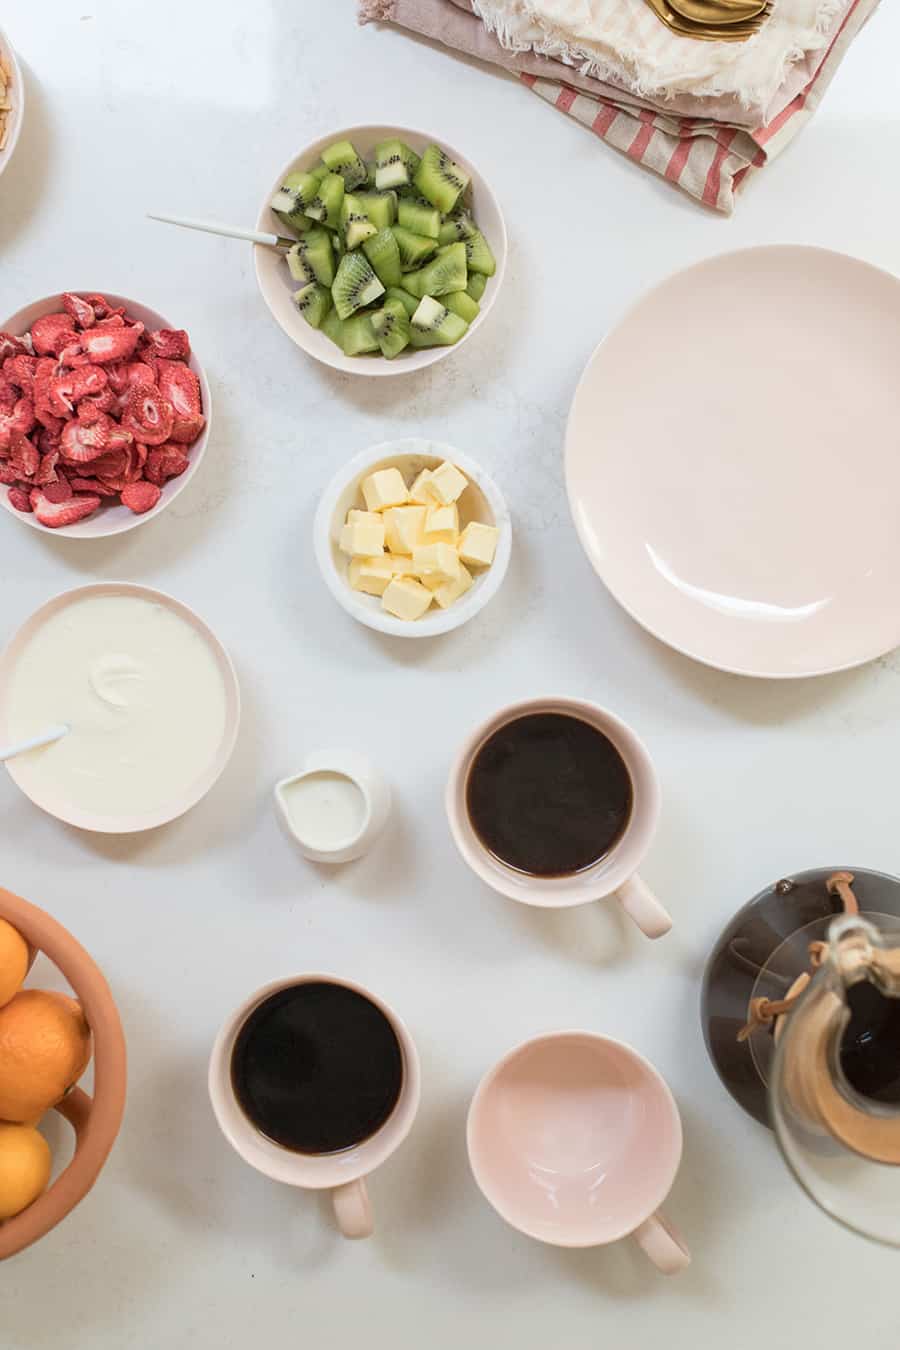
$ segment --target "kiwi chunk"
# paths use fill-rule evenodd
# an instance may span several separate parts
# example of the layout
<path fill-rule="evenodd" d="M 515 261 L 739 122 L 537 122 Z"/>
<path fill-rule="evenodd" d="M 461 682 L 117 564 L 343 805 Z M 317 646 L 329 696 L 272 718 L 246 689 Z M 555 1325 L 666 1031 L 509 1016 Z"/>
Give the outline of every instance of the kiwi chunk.
<path fill-rule="evenodd" d="M 335 266 L 334 253 L 329 234 L 325 229 L 315 228 L 301 236 L 288 252 L 287 257 L 288 266 L 293 279 L 304 283 L 314 281 L 324 286 L 330 286 L 335 278 Z"/>
<path fill-rule="evenodd" d="M 441 227 L 441 216 L 439 211 L 427 202 L 415 199 L 404 199 L 399 202 L 397 219 L 400 226 L 422 236 L 439 239 Z"/>
<path fill-rule="evenodd" d="M 418 156 L 403 142 L 398 139 L 390 139 L 377 144 L 375 148 L 375 184 L 378 189 L 398 188 L 410 186 L 419 162 Z"/>
<path fill-rule="evenodd" d="M 319 181 L 313 174 L 302 172 L 293 172 L 287 176 L 282 185 L 272 198 L 270 205 L 277 212 L 286 214 L 298 209 L 302 212 L 315 198 L 318 191 Z"/>
<path fill-rule="evenodd" d="M 469 213 L 462 209 L 458 209 L 444 218 L 438 236 L 439 245 L 445 245 L 472 237 L 476 231 L 476 227 Z"/>
<path fill-rule="evenodd" d="M 466 292 L 475 302 L 480 302 L 487 284 L 487 279 L 483 274 L 475 273 L 470 271 Z"/>
<path fill-rule="evenodd" d="M 317 329 L 321 326 L 323 320 L 332 307 L 332 298 L 328 289 L 314 282 L 310 282 L 295 292 L 292 298 L 299 311 L 310 325 Z"/>
<path fill-rule="evenodd" d="M 482 233 L 476 229 L 474 234 L 463 241 L 466 251 L 468 268 L 472 272 L 479 273 L 487 277 L 493 276 L 496 270 L 496 263 L 493 255 Z"/>
<path fill-rule="evenodd" d="M 450 312 L 456 314 L 470 324 L 480 311 L 480 305 L 464 290 L 441 294 L 441 301 Z"/>
<path fill-rule="evenodd" d="M 346 193 L 343 201 L 341 219 L 341 227 L 344 234 L 346 249 L 351 250 L 357 248 L 364 240 L 371 237 L 377 233 L 377 228 L 369 219 L 358 196 Z"/>
<path fill-rule="evenodd" d="M 354 356 L 379 350 L 379 345 L 372 325 L 372 315 L 366 314 L 356 314 L 345 320 L 342 327 L 341 340 L 342 348 L 346 356 Z"/>
<path fill-rule="evenodd" d="M 373 270 L 385 287 L 400 287 L 402 280 L 402 271 L 399 247 L 390 228 L 385 228 L 363 242 L 362 248 Z"/>
<path fill-rule="evenodd" d="M 306 214 L 314 220 L 318 221 L 333 230 L 338 228 L 345 191 L 342 177 L 336 173 L 326 175 L 319 184 L 316 196 L 304 208 Z"/>
<path fill-rule="evenodd" d="M 413 347 L 431 347 L 441 345 L 454 345 L 466 332 L 468 325 L 459 315 L 452 313 L 438 301 L 429 296 L 424 296 L 420 302 L 410 322 L 410 342 Z"/>
<path fill-rule="evenodd" d="M 452 211 L 459 197 L 469 184 L 469 175 L 437 145 L 432 144 L 427 147 L 423 154 L 413 180 L 421 195 L 440 211 L 446 213 Z"/>
<path fill-rule="evenodd" d="M 387 359 L 393 359 L 410 344 L 410 320 L 403 303 L 395 299 L 387 299 L 382 308 L 371 315 L 371 323 L 382 354 Z"/>
<path fill-rule="evenodd" d="M 468 280 L 465 247 L 464 243 L 460 241 L 441 250 L 436 258 L 417 271 L 406 274 L 403 280 L 403 285 L 411 294 L 420 298 L 427 296 L 436 297 L 451 292 L 464 290 Z"/>
<path fill-rule="evenodd" d="M 418 306 L 419 300 L 401 287 L 389 287 L 385 291 L 385 303 L 389 300 L 399 301 L 404 307 L 408 317 L 412 317 Z"/>
<path fill-rule="evenodd" d="M 384 293 L 384 286 L 375 274 L 365 256 L 358 252 L 350 252 L 342 257 L 331 289 L 335 307 L 339 317 L 344 320 L 360 308 L 371 303 Z"/>
<path fill-rule="evenodd" d="M 350 141 L 344 140 L 330 144 L 322 153 L 322 160 L 330 172 L 337 173 L 343 178 L 346 191 L 351 192 L 357 187 L 365 183 L 367 178 L 366 166 Z"/>
<path fill-rule="evenodd" d="M 437 240 L 424 236 L 420 236 L 396 224 L 392 230 L 400 251 L 401 263 L 405 272 L 418 267 L 437 250 Z"/>
<path fill-rule="evenodd" d="M 330 308 L 321 323 L 320 331 L 339 347 L 343 350 L 343 324 L 335 309 Z"/>
<path fill-rule="evenodd" d="M 357 194 L 357 199 L 370 222 L 380 231 L 394 224 L 397 217 L 397 196 L 393 191 L 387 192 L 367 192 Z"/>

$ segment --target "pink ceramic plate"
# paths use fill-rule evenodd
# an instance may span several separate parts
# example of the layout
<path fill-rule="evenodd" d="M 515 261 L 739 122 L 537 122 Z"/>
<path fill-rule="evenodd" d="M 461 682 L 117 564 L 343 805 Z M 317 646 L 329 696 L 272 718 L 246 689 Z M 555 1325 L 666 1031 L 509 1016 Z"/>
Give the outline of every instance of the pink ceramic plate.
<path fill-rule="evenodd" d="M 675 275 L 644 297 L 595 351 L 578 385 L 565 439 L 567 487 L 578 534 L 597 572 L 626 611 L 654 635 L 696 660 L 735 673 L 772 678 L 811 676 L 858 665 L 900 645 L 900 532 L 896 524 L 900 483 L 900 286 L 895 277 L 859 260 L 813 247 L 775 246 L 722 255 Z"/>

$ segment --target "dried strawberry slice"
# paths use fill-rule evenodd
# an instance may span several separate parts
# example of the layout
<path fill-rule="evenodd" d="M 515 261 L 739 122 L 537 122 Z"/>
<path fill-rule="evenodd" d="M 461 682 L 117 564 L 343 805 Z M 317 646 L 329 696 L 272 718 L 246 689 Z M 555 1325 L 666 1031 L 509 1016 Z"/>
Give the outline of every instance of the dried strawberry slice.
<path fill-rule="evenodd" d="M 128 394 L 121 426 L 131 432 L 135 439 L 147 445 L 160 445 L 170 438 L 174 420 L 174 411 L 171 403 L 154 388 L 145 388 L 135 387 Z"/>
<path fill-rule="evenodd" d="M 170 360 L 186 360 L 190 357 L 191 351 L 188 333 L 183 330 L 168 330 L 162 329 L 146 333 L 147 341 L 158 357 Z"/>
<path fill-rule="evenodd" d="M 107 486 L 95 478 L 73 477 L 68 481 L 74 492 L 85 492 L 94 493 L 102 497 L 113 497 L 118 495 L 118 490 Z"/>
<path fill-rule="evenodd" d="M 59 431 L 51 428 L 42 427 L 36 437 L 36 443 L 41 454 L 47 454 L 60 449 L 60 435 L 62 424 Z"/>
<path fill-rule="evenodd" d="M 38 521 L 49 528 L 57 528 L 75 523 L 89 515 L 101 505 L 101 497 L 96 494 L 89 494 L 73 496 L 67 500 L 55 503 L 47 497 L 46 493 L 38 491 L 31 494 L 31 504 Z"/>
<path fill-rule="evenodd" d="M 95 326 L 95 332 L 106 332 L 123 328 L 127 326 L 123 316 L 125 312 L 123 308 L 117 311 L 111 311 L 110 315 L 98 321 Z"/>
<path fill-rule="evenodd" d="M 32 479 L 38 469 L 40 462 L 40 454 L 35 444 L 25 435 L 17 431 L 12 431 L 8 457 L 10 466 L 16 473 L 18 479 Z"/>
<path fill-rule="evenodd" d="M 0 362 L 17 355 L 28 355 L 31 351 L 23 339 L 6 332 L 0 332 Z"/>
<path fill-rule="evenodd" d="M 83 347 L 92 362 L 102 364 L 126 360 L 133 354 L 144 325 L 137 324 L 131 327 L 118 327 L 102 328 L 99 324 L 82 336 Z"/>
<path fill-rule="evenodd" d="M 0 412 L 0 451 L 9 449 L 14 432 L 26 435 L 32 430 L 35 424 L 34 406 L 30 398 L 23 397 L 16 400 L 11 412 Z"/>
<path fill-rule="evenodd" d="M 152 449 L 149 453 L 144 471 L 144 475 L 147 480 L 161 487 L 167 481 L 184 473 L 189 466 L 190 461 L 179 444 L 174 444 L 170 441 L 160 447 Z"/>
<path fill-rule="evenodd" d="M 161 359 L 158 363 L 160 391 L 172 404 L 175 416 L 170 439 L 179 443 L 189 444 L 197 438 L 205 425 L 205 419 L 201 412 L 201 395 L 199 382 L 196 375 L 185 364 Z"/>
<path fill-rule="evenodd" d="M 61 435 L 61 452 L 63 459 L 71 463 L 82 463 L 97 459 L 109 446 L 113 424 L 107 414 L 99 414 L 97 420 L 88 423 L 79 419 L 66 422 Z"/>
<path fill-rule="evenodd" d="M 0 372 L 0 409 L 8 413 L 11 413 L 20 394 L 19 389 Z"/>
<path fill-rule="evenodd" d="M 19 481 L 18 475 L 15 470 L 6 459 L 0 459 L 0 484 L 7 486 L 16 485 Z"/>
<path fill-rule="evenodd" d="M 18 511 L 25 513 L 32 513 L 32 507 L 29 494 L 26 490 L 14 486 L 9 488 L 7 495 L 9 503 Z"/>
<path fill-rule="evenodd" d="M 142 514 L 152 509 L 160 501 L 161 492 L 159 487 L 152 483 L 145 481 L 139 481 L 127 485 L 121 492 L 121 502 L 136 514 Z"/>
<path fill-rule="evenodd" d="M 3 363 L 3 374 L 8 381 L 26 393 L 30 393 L 33 387 L 34 377 L 38 364 L 38 360 L 35 356 L 19 353 L 5 359 Z"/>
<path fill-rule="evenodd" d="M 51 313 L 38 318 L 32 326 L 31 337 L 34 350 L 38 355 L 56 355 L 71 343 L 79 342 L 71 317 L 65 313 Z"/>
<path fill-rule="evenodd" d="M 55 449 L 41 456 L 38 468 L 34 476 L 35 486 L 41 487 L 59 481 L 59 475 L 56 468 L 59 458 L 59 450 Z"/>
<path fill-rule="evenodd" d="M 73 495 L 73 490 L 68 480 L 64 478 L 58 478 L 57 480 L 43 487 L 42 491 L 45 498 L 49 501 L 55 504 L 70 500 Z"/>
<path fill-rule="evenodd" d="M 107 385 L 107 374 L 101 366 L 88 365 L 53 377 L 50 382 L 48 400 L 51 411 L 63 416 L 71 415 L 75 404 L 83 398 L 101 393 Z"/>
<path fill-rule="evenodd" d="M 97 315 L 93 306 L 90 301 L 72 293 L 64 293 L 61 298 L 63 308 L 79 328 L 84 329 L 93 327 L 97 319 Z"/>
<path fill-rule="evenodd" d="M 91 462 L 91 474 L 103 480 L 113 480 L 124 479 L 129 462 L 127 451 L 119 449 L 106 451 Z"/>
<path fill-rule="evenodd" d="M 76 406 L 76 415 L 89 421 L 95 412 L 100 412 L 110 414 L 118 410 L 119 402 L 118 397 L 108 385 L 99 394 L 80 399 Z M 90 369 L 101 371 L 106 368 L 100 367 L 90 367 Z"/>
<path fill-rule="evenodd" d="M 90 294 L 83 297 L 84 301 L 92 306 L 96 319 L 101 320 L 116 313 L 124 313 L 124 308 L 114 309 L 106 298 L 99 294 Z"/>

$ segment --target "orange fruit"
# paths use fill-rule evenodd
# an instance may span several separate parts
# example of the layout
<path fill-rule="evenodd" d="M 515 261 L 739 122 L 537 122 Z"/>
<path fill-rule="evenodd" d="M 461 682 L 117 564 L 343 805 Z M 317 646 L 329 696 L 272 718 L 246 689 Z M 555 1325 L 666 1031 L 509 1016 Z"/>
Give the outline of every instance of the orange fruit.
<path fill-rule="evenodd" d="M 33 1125 L 0 1123 L 0 1222 L 14 1217 L 41 1195 L 46 1188 L 51 1173 L 51 1152 L 45 1139 Z"/>
<path fill-rule="evenodd" d="M 19 991 L 0 1011 L 0 1120 L 17 1123 L 36 1122 L 47 1109 L 59 1101 L 84 1072 L 91 1056 L 91 1034 L 80 1004 L 72 998 L 60 993 L 33 989 Z"/>
<path fill-rule="evenodd" d="M 27 973 L 29 961 L 29 947 L 22 935 L 6 920 L 0 917 L 0 1007 L 8 1002 L 20 988 Z"/>

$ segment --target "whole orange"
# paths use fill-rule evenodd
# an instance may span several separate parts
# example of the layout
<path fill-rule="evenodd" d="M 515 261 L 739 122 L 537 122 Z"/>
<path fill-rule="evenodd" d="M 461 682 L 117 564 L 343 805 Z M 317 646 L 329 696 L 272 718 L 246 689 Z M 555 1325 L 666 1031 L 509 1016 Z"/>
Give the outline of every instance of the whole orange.
<path fill-rule="evenodd" d="M 91 1034 L 79 1002 L 58 992 L 27 989 L 19 992 L 0 1009 L 0 1120 L 20 1123 L 37 1121 L 45 1111 L 59 1101 L 84 1072 L 91 1057 Z"/>
<path fill-rule="evenodd" d="M 5 919 L 0 918 L 0 1007 L 8 1002 L 20 988 L 27 973 L 29 961 L 29 951 L 28 944 L 18 931 Z"/>

